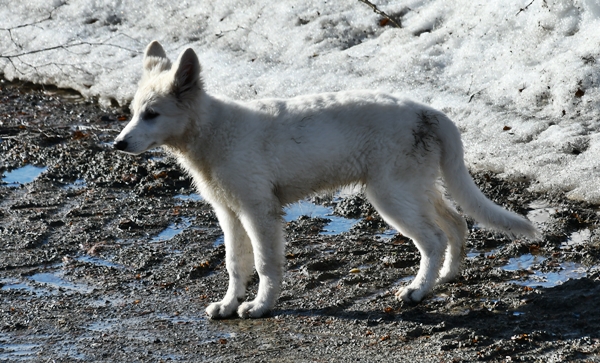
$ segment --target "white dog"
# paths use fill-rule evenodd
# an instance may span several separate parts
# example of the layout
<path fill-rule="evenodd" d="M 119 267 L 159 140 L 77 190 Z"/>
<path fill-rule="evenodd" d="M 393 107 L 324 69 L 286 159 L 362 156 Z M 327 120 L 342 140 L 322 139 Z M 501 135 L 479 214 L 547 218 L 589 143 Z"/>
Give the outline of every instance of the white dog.
<path fill-rule="evenodd" d="M 443 113 L 429 107 L 383 93 L 363 91 L 318 94 L 287 99 L 266 99 L 242 103 L 212 96 L 205 92 L 200 76 L 201 65 L 193 49 L 186 49 L 172 66 L 159 42 L 152 42 L 146 49 L 143 63 L 144 73 L 132 104 L 133 118 L 116 139 L 113 147 L 126 153 L 137 154 L 161 145 L 177 158 L 182 167 L 191 175 L 199 192 L 214 208 L 224 233 L 229 286 L 223 301 L 211 303 L 206 310 L 210 318 L 225 318 L 237 313 L 240 317 L 261 317 L 273 307 L 279 295 L 283 272 L 285 243 L 282 222 L 282 207 L 318 191 L 359 184 L 364 186 L 365 194 L 387 223 L 414 241 L 421 254 L 420 268 L 412 283 L 397 293 L 398 298 L 410 303 L 419 302 L 439 283 L 453 279 L 459 271 L 467 230 L 465 221 L 444 199 L 437 182 L 441 173 L 450 193 L 464 211 L 485 225 L 513 235 L 536 236 L 536 229 L 527 220 L 496 205 L 485 197 L 475 185 L 464 164 L 462 143 L 458 129 Z M 258 293 L 253 301 L 245 301 L 246 287 L 254 265 L 259 275 Z"/>

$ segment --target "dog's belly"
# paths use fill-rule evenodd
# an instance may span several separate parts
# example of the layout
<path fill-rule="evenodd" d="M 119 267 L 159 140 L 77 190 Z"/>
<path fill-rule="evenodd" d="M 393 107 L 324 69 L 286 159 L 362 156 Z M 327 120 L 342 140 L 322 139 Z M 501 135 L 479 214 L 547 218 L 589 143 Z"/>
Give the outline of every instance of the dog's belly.
<path fill-rule="evenodd" d="M 364 184 L 364 177 L 357 175 L 343 175 L 337 174 L 333 175 L 321 174 L 315 176 L 314 174 L 308 175 L 304 175 L 292 180 L 287 178 L 274 183 L 273 192 L 281 202 L 283 204 L 287 204 L 295 202 L 307 196 L 318 192 L 327 191 L 334 191 L 342 187 L 350 185 L 360 185 Z"/>

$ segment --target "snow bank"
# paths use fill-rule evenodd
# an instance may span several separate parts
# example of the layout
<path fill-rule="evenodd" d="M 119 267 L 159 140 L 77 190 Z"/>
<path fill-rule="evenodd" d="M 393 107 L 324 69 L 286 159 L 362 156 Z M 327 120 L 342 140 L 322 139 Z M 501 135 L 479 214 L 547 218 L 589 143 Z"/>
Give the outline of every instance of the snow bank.
<path fill-rule="evenodd" d="M 127 103 L 133 95 L 141 70 L 141 52 L 151 40 L 158 39 L 174 58 L 186 47 L 193 47 L 201 58 L 205 82 L 209 92 L 241 99 L 275 96 L 285 97 L 315 92 L 367 88 L 399 93 L 442 109 L 454 119 L 463 132 L 467 161 L 472 169 L 499 172 L 508 177 L 531 178 L 535 190 L 563 189 L 571 198 L 600 203 L 600 5 L 597 0 L 566 1 L 562 0 L 449 1 L 439 0 L 373 1 L 380 9 L 401 19 L 404 28 L 380 27 L 378 16 L 362 3 L 349 0 L 327 1 L 243 1 L 235 0 L 180 2 L 162 1 L 142 2 L 130 0 L 62 1 L 33 0 L 25 2 L 0 0 L 0 19 L 4 19 L 0 33 L 0 71 L 7 79 L 18 78 L 76 89 L 87 96 L 98 96 L 105 102 Z"/>

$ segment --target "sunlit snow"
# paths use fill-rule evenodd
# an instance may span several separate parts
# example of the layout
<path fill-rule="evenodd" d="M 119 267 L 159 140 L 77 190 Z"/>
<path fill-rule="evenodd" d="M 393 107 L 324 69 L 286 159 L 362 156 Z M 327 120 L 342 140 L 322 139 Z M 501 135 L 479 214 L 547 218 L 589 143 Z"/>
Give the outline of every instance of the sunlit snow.
<path fill-rule="evenodd" d="M 598 0 L 562 1 L 558 0 L 450 1 L 445 0 L 373 1 L 379 8 L 401 20 L 403 29 L 379 25 L 380 17 L 358 0 L 314 1 L 309 0 L 253 1 L 228 0 L 212 1 L 97 1 L 0 0 L 0 72 L 8 79 L 22 79 L 76 89 L 85 95 L 126 104 L 132 98 L 141 70 L 141 52 L 152 39 L 159 40 L 174 59 L 186 47 L 193 47 L 200 56 L 206 88 L 209 92 L 239 99 L 294 95 L 351 89 L 376 89 L 398 93 L 441 109 L 453 118 L 463 133 L 467 162 L 472 170 L 488 170 L 501 173 L 506 177 L 529 177 L 535 190 L 562 189 L 572 198 L 600 203 L 600 5 Z"/>

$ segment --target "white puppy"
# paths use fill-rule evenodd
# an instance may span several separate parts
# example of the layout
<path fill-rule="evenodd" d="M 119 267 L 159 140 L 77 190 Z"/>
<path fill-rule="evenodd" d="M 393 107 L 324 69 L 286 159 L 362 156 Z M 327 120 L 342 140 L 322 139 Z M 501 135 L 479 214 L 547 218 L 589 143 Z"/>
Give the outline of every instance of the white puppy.
<path fill-rule="evenodd" d="M 321 190 L 329 190 L 348 185 L 362 184 L 367 197 L 387 223 L 414 241 L 421 254 L 420 268 L 413 282 L 396 294 L 399 298 L 410 303 L 420 302 L 436 284 L 450 280 L 459 272 L 467 230 L 465 221 L 444 199 L 436 182 L 441 174 L 449 192 L 465 212 L 485 225 L 513 235 L 535 236 L 536 230 L 527 220 L 496 205 L 485 197 L 475 185 L 464 164 L 462 143 L 458 129 L 444 114 L 427 106 L 382 93 L 363 91 L 318 94 L 287 99 L 265 99 L 242 103 L 212 96 L 205 92 L 200 77 L 200 64 L 192 48 L 184 51 L 173 66 L 158 42 L 153 42 L 146 48 L 143 76 L 132 104 L 133 118 L 116 139 L 114 147 L 127 153 L 138 154 L 160 145 L 177 158 L 182 167 L 191 175 L 200 194 L 214 207 L 225 236 L 226 264 L 230 279 L 228 290 L 222 301 L 211 304 L 206 311 L 211 318 L 227 318 L 236 312 L 241 317 L 261 317 L 273 307 L 279 295 L 283 272 L 285 243 L 281 216 L 283 206 Z M 245 302 L 246 286 L 255 266 L 260 280 L 256 299 Z"/>

